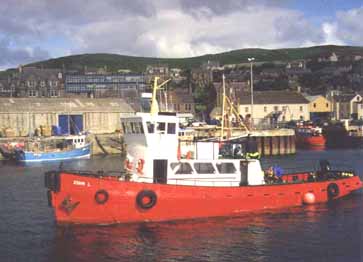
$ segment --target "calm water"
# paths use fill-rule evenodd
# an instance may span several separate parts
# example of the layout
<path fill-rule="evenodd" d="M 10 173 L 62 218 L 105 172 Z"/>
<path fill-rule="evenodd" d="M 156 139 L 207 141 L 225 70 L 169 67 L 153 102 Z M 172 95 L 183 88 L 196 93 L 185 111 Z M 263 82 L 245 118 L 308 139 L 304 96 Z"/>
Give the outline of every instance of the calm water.
<path fill-rule="evenodd" d="M 54 222 L 52 209 L 47 206 L 46 191 L 43 185 L 43 172 L 58 167 L 58 164 L 23 166 L 17 166 L 11 163 L 0 162 L 0 261 L 83 261 L 87 262 L 110 261 L 286 261 L 363 261 L 363 193 L 359 192 L 348 198 L 328 204 L 301 207 L 260 214 L 252 214 L 232 219 L 224 218 L 182 222 L 126 225 L 100 227 L 78 226 L 58 227 Z M 296 156 L 263 159 L 263 167 L 277 163 L 285 169 L 292 167 L 304 168 L 316 166 L 318 160 L 323 158 L 353 167 L 363 176 L 363 150 L 345 150 L 343 151 L 300 151 Z M 63 166 L 75 169 L 90 170 L 94 169 L 115 170 L 119 169 L 121 163 L 117 157 L 106 157 L 67 163 Z"/>

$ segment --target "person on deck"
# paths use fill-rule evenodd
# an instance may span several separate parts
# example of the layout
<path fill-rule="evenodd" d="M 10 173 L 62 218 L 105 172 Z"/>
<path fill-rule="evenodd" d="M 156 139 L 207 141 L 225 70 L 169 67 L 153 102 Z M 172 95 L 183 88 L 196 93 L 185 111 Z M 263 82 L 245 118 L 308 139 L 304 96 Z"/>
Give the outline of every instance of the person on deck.
<path fill-rule="evenodd" d="M 246 157 L 252 159 L 260 159 L 260 155 L 258 151 L 256 137 L 252 138 L 249 133 L 248 137 L 247 135 L 246 152 Z"/>
<path fill-rule="evenodd" d="M 271 166 L 265 173 L 265 179 L 266 183 L 272 184 L 273 183 L 281 183 L 283 182 L 282 178 L 283 174 L 283 170 L 281 167 L 277 166 Z"/>

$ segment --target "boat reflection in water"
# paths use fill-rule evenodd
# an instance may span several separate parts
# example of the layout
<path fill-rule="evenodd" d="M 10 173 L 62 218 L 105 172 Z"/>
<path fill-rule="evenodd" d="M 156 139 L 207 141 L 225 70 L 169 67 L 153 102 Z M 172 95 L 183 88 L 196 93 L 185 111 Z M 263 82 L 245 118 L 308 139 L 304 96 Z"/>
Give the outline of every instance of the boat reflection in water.
<path fill-rule="evenodd" d="M 350 234 L 344 232 L 348 227 L 359 229 L 359 219 L 341 224 L 338 230 L 336 225 L 338 217 L 350 212 L 360 204 L 362 200 L 360 194 L 354 194 L 350 201 L 338 201 L 328 204 L 322 204 L 291 208 L 284 210 L 253 214 L 241 217 L 204 219 L 192 221 L 187 221 L 109 226 L 58 226 L 53 257 L 61 261 L 66 261 L 70 258 L 76 261 L 165 261 L 289 261 L 286 259 L 295 259 L 298 249 L 301 261 L 322 261 L 317 259 L 322 257 L 333 258 L 340 253 L 334 247 L 339 243 L 345 245 L 342 241 Z M 351 253 L 344 255 L 347 259 L 360 257 L 359 241 L 355 242 L 350 241 Z M 358 236 L 349 235 L 353 239 Z M 328 255 L 325 250 L 331 250 Z"/>

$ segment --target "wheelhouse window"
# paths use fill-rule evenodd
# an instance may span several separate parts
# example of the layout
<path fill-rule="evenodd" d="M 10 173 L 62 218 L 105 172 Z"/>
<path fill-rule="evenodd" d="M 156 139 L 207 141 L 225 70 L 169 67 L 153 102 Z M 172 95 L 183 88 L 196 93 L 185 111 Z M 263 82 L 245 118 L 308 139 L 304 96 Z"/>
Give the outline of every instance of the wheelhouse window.
<path fill-rule="evenodd" d="M 138 122 L 139 128 L 140 133 L 143 134 L 144 134 L 144 130 L 143 125 L 141 122 Z"/>
<path fill-rule="evenodd" d="M 176 124 L 174 123 L 168 123 L 167 128 L 167 134 L 175 134 L 176 132 Z"/>
<path fill-rule="evenodd" d="M 197 173 L 202 174 L 211 174 L 215 173 L 215 170 L 212 164 L 213 163 L 194 163 L 194 167 Z"/>
<path fill-rule="evenodd" d="M 193 170 L 190 164 L 188 163 L 179 162 L 177 163 L 171 163 L 171 167 L 173 170 L 175 174 L 192 174 L 193 172 Z"/>
<path fill-rule="evenodd" d="M 166 123 L 164 122 L 158 122 L 157 125 L 157 132 L 160 133 L 164 134 L 165 132 L 166 127 Z"/>
<path fill-rule="evenodd" d="M 154 123 L 148 122 L 147 123 L 146 122 L 147 126 L 148 133 L 154 133 L 155 126 Z"/>
<path fill-rule="evenodd" d="M 219 173 L 224 174 L 234 174 L 236 171 L 236 169 L 233 163 L 218 163 L 220 164 L 216 164 L 217 168 Z"/>
<path fill-rule="evenodd" d="M 135 123 L 131 122 L 130 123 L 131 129 L 131 133 L 134 134 L 136 134 L 137 133 L 136 128 L 136 127 Z"/>

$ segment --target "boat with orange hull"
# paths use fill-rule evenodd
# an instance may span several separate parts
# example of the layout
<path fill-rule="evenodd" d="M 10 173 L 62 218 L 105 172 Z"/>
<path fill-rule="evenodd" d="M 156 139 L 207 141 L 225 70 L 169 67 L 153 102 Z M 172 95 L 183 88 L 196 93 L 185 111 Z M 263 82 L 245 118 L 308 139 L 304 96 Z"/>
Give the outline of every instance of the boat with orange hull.
<path fill-rule="evenodd" d="M 322 132 L 321 128 L 305 127 L 301 127 L 296 129 L 296 145 L 301 148 L 317 148 L 321 149 L 325 148 L 326 140 L 322 133 Z"/>
<path fill-rule="evenodd" d="M 179 126 L 178 117 L 174 114 L 157 112 L 153 99 L 152 109 L 151 113 L 139 113 L 121 116 L 122 129 L 127 147 L 127 154 L 124 164 L 124 170 L 117 173 L 64 171 L 66 170 L 50 171 L 45 174 L 45 182 L 49 205 L 53 207 L 57 224 L 105 224 L 166 221 L 226 216 L 236 216 L 246 213 L 269 209 L 283 208 L 331 201 L 348 195 L 363 187 L 360 178 L 350 170 L 332 170 L 328 161 L 322 162 L 319 171 L 284 174 L 276 168 L 264 172 L 258 159 L 245 158 L 236 147 L 228 147 L 232 152 L 220 151 L 220 144 L 215 142 L 198 141 L 188 147 L 189 153 L 183 158 L 178 135 Z M 153 98 L 157 95 L 154 88 Z"/>
<path fill-rule="evenodd" d="M 143 183 L 124 181 L 122 177 L 108 176 L 67 172 L 59 172 L 57 173 L 48 173 L 49 200 L 55 211 L 56 221 L 61 224 L 107 224 L 141 222 L 152 222 L 225 216 L 237 216 L 245 213 L 263 210 L 290 207 L 311 203 L 321 203 L 344 197 L 361 188 L 362 184 L 358 176 L 342 177 L 332 181 L 308 182 L 301 180 L 297 183 L 287 183 L 291 179 L 308 179 L 309 173 L 295 174 L 283 176 L 286 183 L 256 186 L 220 187 L 171 185 L 155 183 Z"/>

